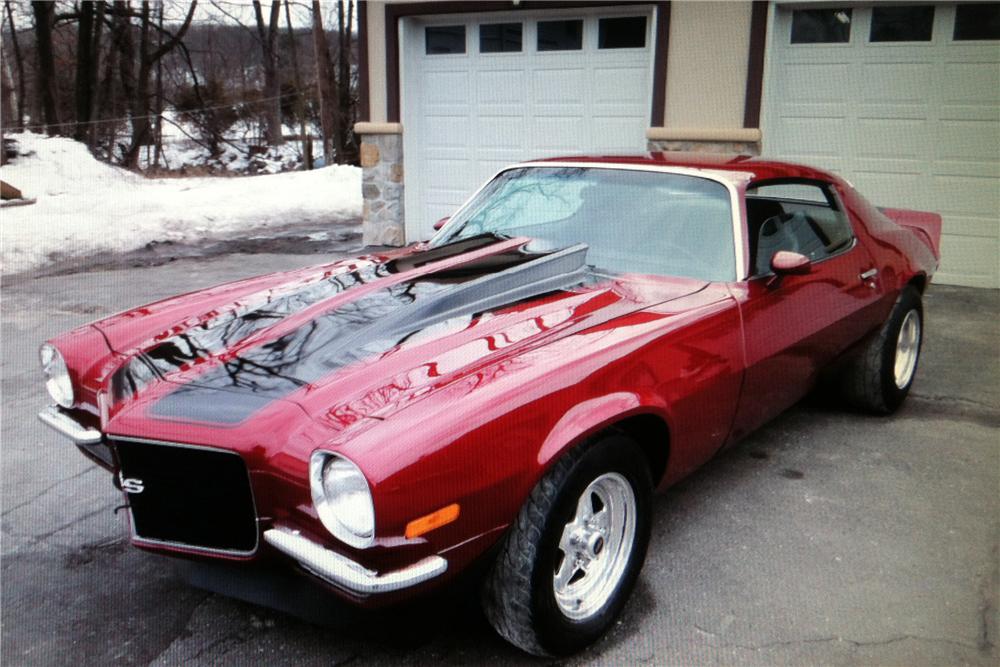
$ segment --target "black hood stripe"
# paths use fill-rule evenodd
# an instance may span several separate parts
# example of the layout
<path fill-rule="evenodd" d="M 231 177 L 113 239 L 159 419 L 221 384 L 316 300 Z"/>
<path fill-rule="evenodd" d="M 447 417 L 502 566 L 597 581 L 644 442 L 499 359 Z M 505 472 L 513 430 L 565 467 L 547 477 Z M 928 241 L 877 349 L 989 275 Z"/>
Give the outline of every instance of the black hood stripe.
<path fill-rule="evenodd" d="M 149 382 L 175 372 L 185 366 L 212 357 L 240 343 L 259 331 L 273 326 L 285 318 L 346 291 L 436 262 L 442 261 L 504 241 L 504 237 L 485 234 L 445 245 L 435 249 L 336 274 L 281 294 L 257 297 L 258 302 L 251 306 L 235 307 L 230 311 L 163 340 L 131 358 L 112 378 L 113 395 L 117 401 L 133 395 Z"/>
<path fill-rule="evenodd" d="M 279 338 L 250 349 L 204 373 L 194 381 L 160 399 L 151 409 L 156 416 L 226 423 L 241 422 L 261 408 L 345 366 L 383 354 L 416 333 L 456 317 L 477 315 L 544 294 L 577 286 L 590 278 L 585 265 L 587 246 L 579 245 L 549 253 L 529 253 L 523 247 L 509 253 L 489 256 L 478 262 L 461 265 L 461 271 L 437 272 L 371 292 L 315 318 Z M 226 404 L 217 411 L 211 405 L 219 401 Z M 230 395 L 221 399 L 219 389 Z"/>

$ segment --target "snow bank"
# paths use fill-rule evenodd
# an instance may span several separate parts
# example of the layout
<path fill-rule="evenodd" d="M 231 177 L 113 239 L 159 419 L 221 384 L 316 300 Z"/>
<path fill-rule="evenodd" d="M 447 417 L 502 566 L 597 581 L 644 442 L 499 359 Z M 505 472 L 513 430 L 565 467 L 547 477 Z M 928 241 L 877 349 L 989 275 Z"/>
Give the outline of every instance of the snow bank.
<path fill-rule="evenodd" d="M 65 138 L 26 133 L 7 136 L 16 140 L 21 154 L 15 161 L 0 168 L 0 178 L 21 189 L 25 197 L 37 198 L 37 204 L 0 209 L 0 234 L 4 273 L 15 273 L 37 268 L 51 261 L 103 251 L 130 251 L 153 241 L 195 242 L 207 239 L 231 238 L 294 224 L 331 224 L 361 216 L 361 169 L 336 165 L 308 172 L 292 172 L 270 175 L 226 178 L 218 177 L 150 179 L 96 160 L 82 144 Z"/>

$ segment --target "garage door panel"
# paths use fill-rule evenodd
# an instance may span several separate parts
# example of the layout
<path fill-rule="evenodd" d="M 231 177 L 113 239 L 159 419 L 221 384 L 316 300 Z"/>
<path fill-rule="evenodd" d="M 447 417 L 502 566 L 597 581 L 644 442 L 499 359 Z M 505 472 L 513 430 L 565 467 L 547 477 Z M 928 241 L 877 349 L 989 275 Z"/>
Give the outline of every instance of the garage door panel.
<path fill-rule="evenodd" d="M 932 173 L 944 176 L 950 176 L 968 178 L 990 178 L 996 180 L 1000 179 L 1000 164 L 975 161 L 937 159 L 931 166 Z M 992 212 L 984 210 L 984 214 Z"/>
<path fill-rule="evenodd" d="M 953 105 L 964 105 L 981 106 L 996 112 L 1000 85 L 1000 72 L 996 61 L 991 62 L 961 63 L 945 63 L 942 82 L 942 94 L 947 103 Z"/>
<path fill-rule="evenodd" d="M 525 76 L 523 69 L 510 69 L 508 70 L 494 70 L 480 71 L 476 73 L 476 99 L 480 105 L 523 105 L 524 99 Z"/>
<path fill-rule="evenodd" d="M 995 220 L 988 218 L 955 214 L 949 214 L 944 224 L 947 228 L 946 233 L 950 236 L 961 236 L 973 238 L 997 240 L 998 236 L 998 229 Z"/>
<path fill-rule="evenodd" d="M 784 75 L 788 77 L 789 88 L 795 93 L 784 101 L 793 104 L 812 103 L 839 103 L 843 101 L 843 91 L 849 84 L 852 78 L 850 64 L 845 63 L 801 63 L 789 65 Z"/>
<path fill-rule="evenodd" d="M 619 104 L 645 104 L 648 96 L 646 92 L 648 88 L 648 69 L 644 67 L 618 67 L 614 68 L 595 68 L 593 75 L 594 92 L 591 99 L 598 104 L 604 103 Z"/>
<path fill-rule="evenodd" d="M 864 183 L 863 192 L 866 198 L 878 206 L 918 209 L 926 209 L 934 203 L 934 196 L 928 192 L 926 175 L 920 174 L 919 170 L 891 172 L 887 171 L 881 164 L 875 170 L 867 171 L 855 168 L 851 172 L 852 181 L 856 185 L 860 182 Z"/>
<path fill-rule="evenodd" d="M 1000 254 L 1000 248 L 995 240 L 951 235 L 943 236 L 941 245 L 942 261 L 938 277 L 942 282 L 963 284 L 980 287 L 995 287 L 1000 279 L 997 267 L 997 258 Z"/>
<path fill-rule="evenodd" d="M 862 64 L 860 82 L 860 100 L 866 103 L 874 102 L 879 103 L 887 102 L 926 105 L 928 97 L 927 87 L 932 75 L 932 65 L 928 63 L 913 63 L 885 62 Z"/>
<path fill-rule="evenodd" d="M 1000 162 L 1000 123 L 963 120 L 942 120 L 937 127 L 936 155 L 948 159 L 964 161 L 979 161 L 986 164 Z"/>
<path fill-rule="evenodd" d="M 887 117 L 881 118 L 859 118 L 856 130 L 864 134 L 867 140 L 860 144 L 857 152 L 858 158 L 874 158 L 879 159 L 890 155 L 894 160 L 919 159 L 927 155 L 927 146 L 911 141 L 911 137 L 928 133 L 928 122 L 924 119 L 906 119 Z"/>
<path fill-rule="evenodd" d="M 587 82 L 586 71 L 582 68 L 560 68 L 556 69 L 543 69 L 532 72 L 532 83 L 533 101 L 539 105 L 552 104 L 581 104 L 585 96 L 580 91 L 587 91 Z"/>
<path fill-rule="evenodd" d="M 489 116 L 479 115 L 477 124 L 479 136 L 479 148 L 484 149 L 495 149 L 518 150 L 523 147 L 524 128 L 526 121 L 525 116 Z"/>
<path fill-rule="evenodd" d="M 467 116 L 459 115 L 427 115 L 426 120 L 425 131 L 426 141 L 429 147 L 436 149 L 461 148 L 467 145 L 469 136 L 469 120 Z"/>
<path fill-rule="evenodd" d="M 952 214 L 975 215 L 987 211 L 1000 212 L 1000 188 L 995 178 L 983 177 L 934 175 L 932 179 L 932 185 L 940 200 L 938 211 L 943 214 Z"/>
<path fill-rule="evenodd" d="M 469 104 L 469 92 L 471 88 L 471 73 L 467 70 L 460 70 L 456 71 L 429 71 L 424 74 L 421 95 L 421 99 L 426 101 L 428 105 L 458 104 L 463 106 Z"/>
<path fill-rule="evenodd" d="M 635 122 L 633 118 L 614 116 L 603 117 L 595 115 L 593 119 L 598 132 L 592 149 L 601 152 L 617 152 L 630 151 L 634 146 L 634 140 Z"/>
<path fill-rule="evenodd" d="M 450 159 L 444 158 L 427 157 L 424 163 L 423 175 L 426 191 L 445 189 L 461 190 L 461 184 L 465 183 L 467 174 L 473 169 L 474 165 L 472 160 L 461 158 Z"/>
<path fill-rule="evenodd" d="M 583 141 L 588 138 L 585 134 L 586 130 L 586 123 L 583 116 L 550 116 L 534 118 L 534 125 L 538 134 L 534 146 L 543 151 L 549 150 L 558 152 L 567 151 L 579 151 Z"/>
<path fill-rule="evenodd" d="M 835 156 L 841 151 L 845 129 L 845 119 L 841 118 L 785 117 L 780 120 L 778 130 L 782 146 L 808 147 L 808 151 L 798 151 L 798 153 L 817 157 L 830 157 Z"/>

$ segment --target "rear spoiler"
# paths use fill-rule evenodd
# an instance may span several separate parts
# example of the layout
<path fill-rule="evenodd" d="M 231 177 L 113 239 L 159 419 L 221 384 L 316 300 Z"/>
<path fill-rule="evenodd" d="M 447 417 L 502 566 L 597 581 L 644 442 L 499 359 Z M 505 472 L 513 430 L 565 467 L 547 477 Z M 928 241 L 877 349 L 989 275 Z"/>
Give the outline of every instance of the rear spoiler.
<path fill-rule="evenodd" d="M 902 209 L 884 208 L 879 207 L 880 212 L 899 225 L 911 230 L 930 248 L 936 258 L 940 260 L 940 246 L 942 223 L 942 219 L 939 214 L 927 212 Z"/>

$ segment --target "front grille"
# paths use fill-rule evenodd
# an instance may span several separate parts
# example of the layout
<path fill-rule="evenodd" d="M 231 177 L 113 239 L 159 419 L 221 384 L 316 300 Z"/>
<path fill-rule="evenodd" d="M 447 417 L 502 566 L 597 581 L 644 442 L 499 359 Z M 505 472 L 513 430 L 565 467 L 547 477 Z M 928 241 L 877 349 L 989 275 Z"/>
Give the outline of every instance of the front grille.
<path fill-rule="evenodd" d="M 258 539 L 256 513 L 247 468 L 242 458 L 233 452 L 200 447 L 127 439 L 115 439 L 111 441 L 117 451 L 123 487 L 127 494 L 134 534 L 140 541 L 214 552 L 249 554 L 256 550 Z"/>

